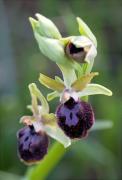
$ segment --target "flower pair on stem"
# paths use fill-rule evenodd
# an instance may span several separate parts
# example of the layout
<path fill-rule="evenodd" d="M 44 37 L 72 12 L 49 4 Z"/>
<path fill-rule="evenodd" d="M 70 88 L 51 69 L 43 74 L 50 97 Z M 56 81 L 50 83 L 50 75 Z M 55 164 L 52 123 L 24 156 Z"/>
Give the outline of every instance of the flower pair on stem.
<path fill-rule="evenodd" d="M 91 83 L 91 81 L 94 77 L 98 75 L 98 72 L 91 72 L 93 66 L 94 60 L 97 54 L 97 42 L 95 37 L 87 25 L 78 17 L 77 20 L 79 28 L 80 36 L 71 36 L 64 38 L 61 35 L 59 31 L 52 21 L 43 16 L 39 14 L 36 14 L 37 20 L 30 18 L 30 20 L 36 40 L 42 53 L 57 64 L 61 71 L 63 76 L 63 80 L 57 76 L 53 79 L 42 74 L 40 74 L 39 80 L 41 84 L 42 84 L 53 91 L 47 95 L 47 100 L 42 94 L 34 83 L 30 84 L 29 88 L 32 100 L 32 104 L 29 107 L 33 114 L 32 116 L 23 116 L 20 121 L 26 126 L 18 132 L 18 150 L 21 161 L 22 159 L 25 163 L 30 164 L 35 163 L 39 161 L 46 155 L 48 146 L 48 136 L 58 141 L 64 145 L 64 147 L 68 147 L 72 142 L 88 135 L 88 132 L 91 128 L 95 121 L 94 114 L 93 110 L 91 106 L 87 101 L 89 95 L 101 94 L 111 96 L 112 92 L 108 89 L 101 85 L 97 84 Z M 49 113 L 49 106 L 47 102 L 52 100 L 55 98 L 59 98 L 59 104 L 56 109 L 55 113 Z M 41 105 L 37 104 L 40 100 Z"/>

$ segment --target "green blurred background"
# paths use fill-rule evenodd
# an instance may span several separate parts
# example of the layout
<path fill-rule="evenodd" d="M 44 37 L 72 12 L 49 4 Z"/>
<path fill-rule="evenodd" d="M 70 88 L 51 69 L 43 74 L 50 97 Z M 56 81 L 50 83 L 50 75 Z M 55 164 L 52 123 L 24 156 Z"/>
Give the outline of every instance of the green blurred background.
<path fill-rule="evenodd" d="M 113 96 L 109 97 L 100 95 L 89 97 L 94 109 L 96 118 L 97 119 L 109 120 L 113 121 L 114 125 L 112 129 L 93 132 L 90 135 L 86 140 L 82 140 L 73 145 L 55 169 L 49 175 L 48 180 L 120 180 L 122 177 L 122 135 L 121 131 L 122 125 L 122 0 L 117 0 L 56 0 L 0 0 L 0 180 L 18 180 L 26 171 L 27 167 L 20 162 L 17 156 L 16 149 L 16 131 L 23 126 L 18 123 L 21 116 L 26 115 L 31 113 L 26 109 L 26 105 L 30 103 L 30 97 L 27 85 L 32 82 L 36 82 L 45 95 L 48 91 L 38 83 L 38 77 L 40 72 L 48 75 L 52 77 L 56 75 L 61 75 L 58 68 L 50 61 L 41 54 L 34 38 L 31 27 L 27 18 L 38 12 L 48 17 L 56 23 L 60 30 L 63 36 L 78 34 L 78 28 L 76 23 L 75 16 L 80 16 L 90 27 L 97 37 L 98 43 L 98 55 L 95 61 L 94 71 L 100 72 L 100 75 L 93 81 L 104 85 L 113 91 Z M 57 103 L 57 101 L 51 101 L 51 110 L 54 111 Z"/>

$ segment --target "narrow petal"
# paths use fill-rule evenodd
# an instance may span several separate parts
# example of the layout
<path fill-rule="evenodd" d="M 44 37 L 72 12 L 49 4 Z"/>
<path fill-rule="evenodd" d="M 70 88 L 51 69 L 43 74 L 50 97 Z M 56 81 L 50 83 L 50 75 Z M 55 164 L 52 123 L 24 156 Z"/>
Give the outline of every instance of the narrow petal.
<path fill-rule="evenodd" d="M 82 76 L 79 78 L 73 83 L 71 87 L 76 91 L 81 91 L 86 87 L 89 82 L 90 84 L 90 82 L 94 76 L 98 75 L 98 72 L 94 72 L 90 73 L 86 75 Z"/>
<path fill-rule="evenodd" d="M 57 82 L 64 83 L 62 79 L 58 76 L 55 76 L 55 79 Z"/>
<path fill-rule="evenodd" d="M 78 96 L 80 97 L 85 96 L 99 94 L 104 94 L 102 95 L 112 96 L 112 91 L 111 91 L 105 87 L 101 85 L 97 84 L 89 84 L 80 92 L 78 92 Z"/>
<path fill-rule="evenodd" d="M 62 92 L 63 91 L 65 87 L 63 83 L 59 82 L 58 82 L 55 80 L 49 77 L 44 75 L 41 73 L 40 72 L 40 76 L 39 79 L 40 83 L 47 87 L 47 88 L 58 91 L 58 92 Z"/>
<path fill-rule="evenodd" d="M 50 101 L 54 99 L 55 98 L 59 97 L 60 95 L 57 91 L 53 91 L 55 92 L 48 93 L 47 98 L 48 101 Z"/>

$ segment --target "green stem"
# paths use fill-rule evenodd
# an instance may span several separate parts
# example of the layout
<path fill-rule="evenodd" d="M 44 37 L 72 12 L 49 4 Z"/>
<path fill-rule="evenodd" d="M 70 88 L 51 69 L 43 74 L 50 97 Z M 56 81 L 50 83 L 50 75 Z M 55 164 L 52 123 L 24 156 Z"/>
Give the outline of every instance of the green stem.
<path fill-rule="evenodd" d="M 65 154 L 66 150 L 64 147 L 64 146 L 57 142 L 55 142 L 52 147 L 49 151 L 48 154 L 38 165 L 33 168 L 29 169 L 29 171 L 27 173 L 27 178 L 25 179 L 30 180 L 42 180 L 46 179 L 46 178 L 53 169 L 56 166 L 63 156 Z"/>

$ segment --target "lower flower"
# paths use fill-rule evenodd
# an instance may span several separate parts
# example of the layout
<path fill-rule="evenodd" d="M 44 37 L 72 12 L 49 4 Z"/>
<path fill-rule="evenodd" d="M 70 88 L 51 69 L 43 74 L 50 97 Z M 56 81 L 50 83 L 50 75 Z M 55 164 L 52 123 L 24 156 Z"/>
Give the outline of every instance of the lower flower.
<path fill-rule="evenodd" d="M 61 103 L 58 107 L 56 112 L 57 120 L 58 118 L 58 123 L 59 127 L 63 130 L 66 135 L 72 139 L 85 137 L 86 136 L 88 131 L 92 126 L 94 122 L 94 114 L 91 106 L 89 103 L 79 100 L 78 98 L 77 102 L 74 98 L 70 97 L 71 98 L 64 103 Z"/>
<path fill-rule="evenodd" d="M 32 164 L 37 162 L 41 160 L 47 153 L 48 146 L 49 142 L 48 136 L 43 132 L 35 132 L 33 125 L 29 126 L 25 126 L 24 128 L 20 129 L 18 133 L 17 132 L 18 144 L 18 154 L 21 160 L 28 164 Z"/>

